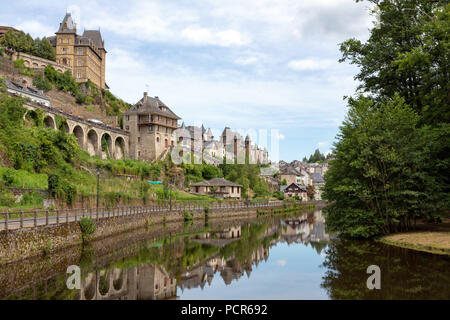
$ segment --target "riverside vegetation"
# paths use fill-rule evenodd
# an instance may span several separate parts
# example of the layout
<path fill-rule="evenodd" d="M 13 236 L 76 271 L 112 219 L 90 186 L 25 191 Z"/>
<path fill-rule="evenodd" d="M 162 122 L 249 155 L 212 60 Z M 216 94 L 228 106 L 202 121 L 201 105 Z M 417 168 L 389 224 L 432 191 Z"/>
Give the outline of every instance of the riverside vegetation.
<path fill-rule="evenodd" d="M 348 97 L 348 114 L 340 129 L 330 163 L 330 170 L 326 173 L 323 197 L 332 203 L 325 210 L 328 229 L 339 233 L 345 237 L 366 238 L 414 229 L 417 220 L 439 222 L 449 214 L 450 130 L 450 60 L 450 4 L 446 1 L 409 0 L 403 1 L 383 1 L 369 0 L 375 7 L 377 22 L 371 30 L 369 39 L 364 43 L 355 39 L 350 39 L 341 44 L 342 61 L 347 61 L 359 67 L 359 72 L 355 77 L 361 83 L 354 97 Z"/>

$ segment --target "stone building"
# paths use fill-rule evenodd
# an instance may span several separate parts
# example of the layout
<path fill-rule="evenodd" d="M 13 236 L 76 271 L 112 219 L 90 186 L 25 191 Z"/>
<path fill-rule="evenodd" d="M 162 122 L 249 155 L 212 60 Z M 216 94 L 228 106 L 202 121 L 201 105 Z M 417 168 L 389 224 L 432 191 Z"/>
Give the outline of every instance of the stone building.
<path fill-rule="evenodd" d="M 177 131 L 177 145 L 185 152 L 192 152 L 195 164 L 204 162 L 208 164 L 218 165 L 224 162 L 224 158 L 230 164 L 238 163 L 243 165 L 247 161 L 251 164 L 268 164 L 268 153 L 267 149 L 253 144 L 248 136 L 244 139 L 238 132 L 233 131 L 226 126 L 218 140 L 214 140 L 214 137 L 210 128 L 206 130 L 204 126 L 186 126 L 183 122 Z M 186 157 L 182 160 L 190 162 L 190 158 Z"/>
<path fill-rule="evenodd" d="M 237 184 L 222 178 L 215 178 L 208 181 L 203 181 L 196 183 L 190 184 L 190 193 L 198 195 L 208 195 L 215 196 L 221 198 L 227 198 L 240 199 L 241 197 L 242 185 Z"/>
<path fill-rule="evenodd" d="M 146 161 L 153 161 L 161 158 L 175 145 L 176 137 L 175 131 L 178 129 L 178 123 L 179 117 L 157 97 L 149 97 L 145 91 L 143 97 L 132 107 L 124 113 L 123 124 L 123 128 L 130 133 L 130 139 L 129 150 L 130 158 Z"/>
<path fill-rule="evenodd" d="M 23 80 L 21 84 L 12 81 L 6 80 L 2 80 L 5 85 L 8 93 L 30 99 L 31 103 L 32 102 L 50 107 L 50 98 L 44 95 L 43 91 L 28 86 L 27 80 Z"/>
<path fill-rule="evenodd" d="M 56 53 L 56 59 L 58 63 L 71 67 L 73 75 L 77 82 L 85 82 L 89 79 L 96 85 L 101 88 L 107 88 L 105 81 L 105 74 L 106 52 L 100 30 L 85 30 L 82 35 L 77 35 L 77 26 L 73 21 L 70 13 L 67 13 L 61 23 L 56 35 L 48 38 L 55 49 Z"/>
<path fill-rule="evenodd" d="M 21 32 L 20 31 L 12 27 L 8 26 L 0 26 L 0 38 L 2 38 L 6 32 L 7 33 L 10 29 L 13 33 L 18 34 Z"/>
<path fill-rule="evenodd" d="M 291 183 L 291 184 L 287 186 L 284 190 L 285 199 L 286 198 L 292 198 L 296 196 L 296 195 L 304 201 L 307 201 L 307 194 L 306 187 L 302 185 L 300 185 L 296 183 Z"/>

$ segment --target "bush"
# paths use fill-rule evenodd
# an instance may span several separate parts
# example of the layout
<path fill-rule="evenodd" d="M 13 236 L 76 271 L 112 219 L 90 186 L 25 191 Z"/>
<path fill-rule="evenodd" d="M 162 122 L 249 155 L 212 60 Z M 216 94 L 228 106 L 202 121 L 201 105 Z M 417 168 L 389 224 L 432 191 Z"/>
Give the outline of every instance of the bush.
<path fill-rule="evenodd" d="M 52 86 L 49 80 L 45 77 L 43 73 L 39 73 L 33 77 L 33 86 L 34 86 L 40 90 L 42 90 L 46 92 L 52 89 Z"/>
<path fill-rule="evenodd" d="M 283 200 L 284 198 L 284 193 L 280 191 L 276 191 L 273 193 L 273 197 L 277 198 L 279 200 Z"/>
<path fill-rule="evenodd" d="M 79 224 L 81 230 L 83 243 L 85 243 L 89 241 L 96 230 L 96 225 L 94 220 L 90 218 L 86 217 L 84 217 L 80 219 Z"/>
<path fill-rule="evenodd" d="M 55 197 L 59 188 L 59 176 L 56 174 L 50 174 L 48 177 L 48 190 L 49 194 L 51 197 Z"/>
<path fill-rule="evenodd" d="M 184 221 L 191 221 L 193 218 L 193 216 L 189 211 L 185 210 L 184 213 Z"/>
<path fill-rule="evenodd" d="M 7 170 L 3 173 L 2 178 L 6 186 L 12 186 L 14 182 L 14 178 L 15 176 L 14 171 L 9 169 L 10 170 Z"/>

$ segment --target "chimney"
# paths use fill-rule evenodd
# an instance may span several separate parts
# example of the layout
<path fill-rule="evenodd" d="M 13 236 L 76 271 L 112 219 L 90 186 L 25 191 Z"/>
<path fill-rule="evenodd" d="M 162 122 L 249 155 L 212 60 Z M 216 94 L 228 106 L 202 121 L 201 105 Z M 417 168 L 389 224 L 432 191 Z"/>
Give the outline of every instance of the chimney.
<path fill-rule="evenodd" d="M 144 103 L 147 102 L 148 93 L 146 92 L 144 92 L 144 96 L 143 101 Z"/>
<path fill-rule="evenodd" d="M 23 79 L 22 84 L 24 87 L 28 87 L 28 84 L 26 80 L 24 80 Z"/>

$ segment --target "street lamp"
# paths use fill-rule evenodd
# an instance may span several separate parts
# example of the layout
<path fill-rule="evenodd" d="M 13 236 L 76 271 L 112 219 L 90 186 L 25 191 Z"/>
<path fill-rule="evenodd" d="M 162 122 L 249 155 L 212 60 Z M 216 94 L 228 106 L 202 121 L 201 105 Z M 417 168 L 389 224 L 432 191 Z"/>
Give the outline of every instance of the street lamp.
<path fill-rule="evenodd" d="M 97 176 L 97 195 L 96 208 L 96 212 L 98 218 L 99 204 L 99 180 L 100 172 L 100 168 L 97 167 L 97 172 L 96 170 Z"/>

